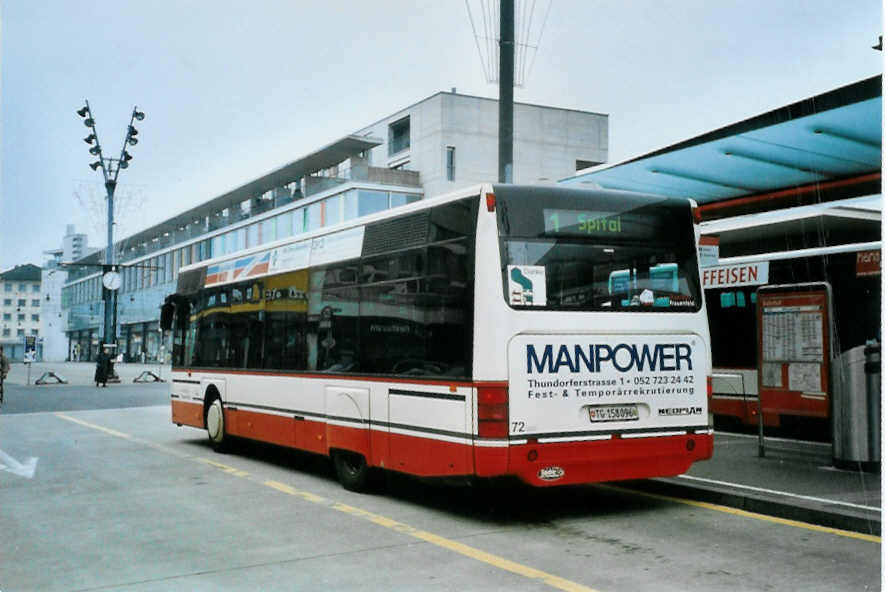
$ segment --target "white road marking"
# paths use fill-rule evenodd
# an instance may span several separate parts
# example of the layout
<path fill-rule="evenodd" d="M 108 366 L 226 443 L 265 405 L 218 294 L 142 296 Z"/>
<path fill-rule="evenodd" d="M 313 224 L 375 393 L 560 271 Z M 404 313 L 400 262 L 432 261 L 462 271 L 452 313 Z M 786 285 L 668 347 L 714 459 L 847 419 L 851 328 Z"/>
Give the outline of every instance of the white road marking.
<path fill-rule="evenodd" d="M 24 478 L 30 479 L 34 476 L 38 460 L 36 457 L 31 457 L 24 463 L 20 463 L 15 459 L 4 452 L 0 449 L 0 470 L 6 471 Z"/>
<path fill-rule="evenodd" d="M 718 485 L 726 486 L 730 488 L 737 488 L 756 492 L 788 497 L 798 499 L 831 505 L 836 505 L 869 511 L 880 512 L 880 507 L 862 505 L 828 499 L 796 494 L 775 490 L 744 485 L 728 482 L 710 479 L 695 477 L 688 475 L 680 475 L 676 478 Z"/>

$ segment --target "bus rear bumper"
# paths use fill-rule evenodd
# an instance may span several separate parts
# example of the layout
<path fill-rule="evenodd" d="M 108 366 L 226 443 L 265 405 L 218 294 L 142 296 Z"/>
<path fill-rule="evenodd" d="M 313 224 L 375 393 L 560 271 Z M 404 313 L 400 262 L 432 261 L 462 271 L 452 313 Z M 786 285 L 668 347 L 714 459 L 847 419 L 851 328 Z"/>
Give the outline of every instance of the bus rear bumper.
<path fill-rule="evenodd" d="M 512 475 L 533 486 L 549 486 L 637 479 L 678 475 L 686 472 L 694 462 L 711 458 L 713 450 L 713 434 L 686 434 L 681 435 L 635 438 L 614 438 L 609 440 L 548 443 L 541 444 L 533 443 L 510 446 L 507 450 L 507 467 L 502 473 Z"/>

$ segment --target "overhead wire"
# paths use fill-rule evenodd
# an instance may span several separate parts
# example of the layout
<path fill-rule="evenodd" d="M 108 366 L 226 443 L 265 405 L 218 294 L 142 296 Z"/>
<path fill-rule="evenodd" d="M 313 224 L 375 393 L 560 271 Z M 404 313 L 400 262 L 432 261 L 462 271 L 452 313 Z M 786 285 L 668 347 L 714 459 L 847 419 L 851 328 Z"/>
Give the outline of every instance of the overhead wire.
<path fill-rule="evenodd" d="M 477 0 L 478 17 L 474 18 L 470 0 L 465 0 L 468 16 L 485 78 L 488 83 L 498 82 L 500 78 L 499 66 L 500 62 L 500 9 L 498 0 Z M 534 26 L 534 17 L 537 6 L 537 0 L 514 0 L 514 86 L 523 86 L 533 70 L 541 40 L 543 36 L 552 6 L 552 0 L 548 0 L 548 5 L 535 43 L 531 42 Z M 481 34 L 478 29 L 480 17 L 482 21 Z"/>
<path fill-rule="evenodd" d="M 527 76 L 530 76 L 538 53 L 537 49 L 540 45 L 544 30 L 549 16 L 550 10 L 552 6 L 552 0 L 549 0 L 547 10 L 538 36 L 538 40 L 536 45 L 536 49 L 532 57 L 531 63 L 528 69 Z"/>
<path fill-rule="evenodd" d="M 485 64 L 479 42 L 479 39 L 476 32 L 476 29 L 469 3 L 469 0 L 465 0 L 465 3 L 474 37 L 484 74 L 487 81 L 489 77 L 488 71 Z"/>

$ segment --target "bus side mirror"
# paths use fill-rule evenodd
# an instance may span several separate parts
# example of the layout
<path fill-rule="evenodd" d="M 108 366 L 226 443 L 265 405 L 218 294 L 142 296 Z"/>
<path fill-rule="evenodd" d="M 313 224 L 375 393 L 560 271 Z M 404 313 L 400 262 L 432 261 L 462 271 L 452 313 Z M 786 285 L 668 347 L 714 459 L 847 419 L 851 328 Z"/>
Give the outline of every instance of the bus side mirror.
<path fill-rule="evenodd" d="M 160 327 L 163 331 L 167 331 L 172 328 L 173 318 L 175 310 L 175 306 L 170 302 L 166 302 L 161 306 Z"/>

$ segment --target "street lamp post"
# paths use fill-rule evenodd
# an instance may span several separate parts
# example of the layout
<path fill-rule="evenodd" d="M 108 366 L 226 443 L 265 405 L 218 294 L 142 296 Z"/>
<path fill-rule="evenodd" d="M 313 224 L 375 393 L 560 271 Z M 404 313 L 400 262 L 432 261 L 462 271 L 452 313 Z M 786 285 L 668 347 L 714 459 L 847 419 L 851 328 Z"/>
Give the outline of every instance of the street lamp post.
<path fill-rule="evenodd" d="M 88 166 L 94 170 L 101 168 L 107 193 L 107 246 L 102 278 L 103 288 L 103 300 L 105 305 L 104 318 L 104 338 L 102 346 L 109 346 L 116 354 L 117 292 L 120 286 L 120 276 L 114 258 L 113 227 L 114 221 L 114 194 L 120 169 L 128 168 L 132 156 L 127 152 L 127 146 L 135 146 L 138 142 L 138 131 L 133 125 L 136 120 L 141 121 L 146 116 L 134 106 L 119 158 L 107 158 L 103 156 L 96 128 L 96 123 L 87 99 L 85 106 L 76 111 L 91 132 L 84 140 L 90 146 L 89 153 L 99 158 Z"/>

